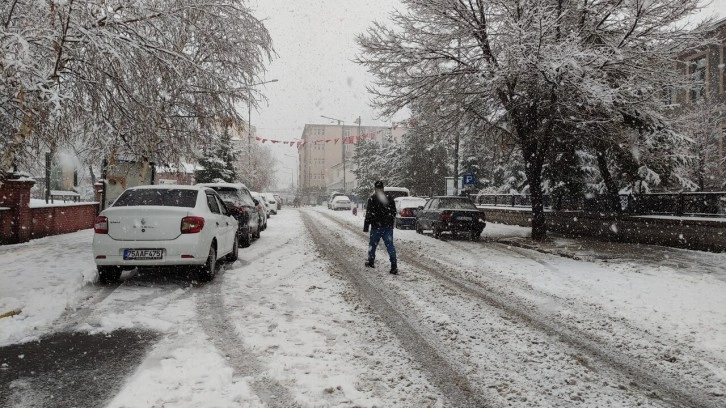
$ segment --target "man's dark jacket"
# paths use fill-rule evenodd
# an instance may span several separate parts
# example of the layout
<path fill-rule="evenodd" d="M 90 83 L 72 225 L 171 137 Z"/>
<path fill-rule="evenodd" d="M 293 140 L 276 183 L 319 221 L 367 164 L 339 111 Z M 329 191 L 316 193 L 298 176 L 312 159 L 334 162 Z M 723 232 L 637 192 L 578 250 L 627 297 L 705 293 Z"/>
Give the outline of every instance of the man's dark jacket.
<path fill-rule="evenodd" d="M 364 230 L 368 230 L 368 226 L 381 227 L 391 227 L 394 225 L 396 213 L 396 209 L 394 199 L 389 194 L 385 194 L 387 203 L 383 203 L 375 193 L 368 198 L 366 208 L 367 210 L 364 223 Z"/>

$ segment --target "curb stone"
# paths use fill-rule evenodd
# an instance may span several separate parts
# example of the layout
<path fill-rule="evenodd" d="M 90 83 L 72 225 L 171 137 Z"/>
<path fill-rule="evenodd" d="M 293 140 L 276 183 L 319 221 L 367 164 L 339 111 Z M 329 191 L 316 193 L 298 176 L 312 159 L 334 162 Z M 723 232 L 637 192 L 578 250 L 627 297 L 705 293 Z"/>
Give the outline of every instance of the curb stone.
<path fill-rule="evenodd" d="M 535 244 L 530 243 L 515 239 L 505 239 L 496 240 L 495 242 L 502 244 L 536 251 L 542 253 L 548 254 L 555 255 L 580 261 L 590 261 L 590 259 L 586 259 L 572 253 L 560 250 L 554 250 L 543 248 Z"/>

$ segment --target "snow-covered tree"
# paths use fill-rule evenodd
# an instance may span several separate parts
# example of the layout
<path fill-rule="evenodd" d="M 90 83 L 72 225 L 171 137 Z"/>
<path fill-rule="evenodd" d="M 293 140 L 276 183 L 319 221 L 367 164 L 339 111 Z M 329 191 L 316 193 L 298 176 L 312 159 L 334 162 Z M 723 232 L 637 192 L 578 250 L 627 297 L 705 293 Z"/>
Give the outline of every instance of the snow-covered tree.
<path fill-rule="evenodd" d="M 383 164 L 381 159 L 382 155 L 382 148 L 380 144 L 373 140 L 361 140 L 357 145 L 352 159 L 353 163 L 353 172 L 357 181 L 357 186 L 354 190 L 355 194 L 361 197 L 365 197 L 371 194 L 375 181 L 385 179 L 387 175 L 387 169 Z"/>
<path fill-rule="evenodd" d="M 684 143 L 686 152 L 686 163 L 676 171 L 675 176 L 687 191 L 710 191 L 723 189 L 726 185 L 726 180 L 723 169 L 726 162 L 723 151 L 723 147 L 720 143 L 723 131 L 720 126 L 726 116 L 722 105 L 711 101 L 701 100 L 700 102 L 691 104 L 677 113 L 675 120 L 677 129 L 688 138 L 688 142 Z"/>
<path fill-rule="evenodd" d="M 408 10 L 392 13 L 393 28 L 378 22 L 358 39 L 364 53 L 358 59 L 376 77 L 375 102 L 384 115 L 392 115 L 412 103 L 426 115 L 444 107 L 455 115 L 466 115 L 510 133 L 520 151 L 532 200 L 532 237 L 539 240 L 547 236 L 543 206 L 543 169 L 550 152 L 558 123 L 578 124 L 584 128 L 601 119 L 622 123 L 625 116 L 650 124 L 657 122 L 660 116 L 662 89 L 681 86 L 685 79 L 672 69 L 675 57 L 698 42 L 698 32 L 685 30 L 678 22 L 698 9 L 698 0 L 652 0 L 648 1 L 580 0 L 567 2 L 548 0 L 402 0 Z M 649 126 L 648 135 L 658 134 L 659 126 Z"/>
<path fill-rule="evenodd" d="M 195 180 L 199 183 L 222 182 L 234 183 L 239 181 L 235 168 L 236 159 L 231 142 L 231 138 L 228 127 L 224 126 L 221 134 L 214 138 L 214 143 L 207 149 L 199 160 L 201 169 L 195 171 Z"/>
<path fill-rule="evenodd" d="M 12 0 L 0 6 L 0 167 L 3 172 L 14 162 L 22 162 L 33 158 L 36 149 L 52 151 L 70 141 L 81 141 L 95 159 L 114 155 L 171 163 L 194 157 L 202 143 L 214 134 L 218 118 L 223 117 L 239 123 L 242 119 L 236 110 L 239 103 L 249 103 L 247 84 L 258 81 L 271 52 L 271 39 L 264 26 L 240 0 L 159 0 L 137 1 L 115 0 Z"/>

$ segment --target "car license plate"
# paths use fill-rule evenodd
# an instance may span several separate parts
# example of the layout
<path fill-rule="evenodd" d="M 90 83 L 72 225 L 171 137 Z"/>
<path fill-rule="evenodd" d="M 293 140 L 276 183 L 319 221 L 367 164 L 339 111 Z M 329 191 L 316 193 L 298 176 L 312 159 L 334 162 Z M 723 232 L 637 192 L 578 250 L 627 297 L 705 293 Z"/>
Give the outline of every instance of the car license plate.
<path fill-rule="evenodd" d="M 471 221 L 472 219 L 472 217 L 468 217 L 464 216 L 466 217 L 457 217 L 457 220 L 460 221 Z"/>
<path fill-rule="evenodd" d="M 157 260 L 163 258 L 163 249 L 124 249 L 123 260 Z"/>

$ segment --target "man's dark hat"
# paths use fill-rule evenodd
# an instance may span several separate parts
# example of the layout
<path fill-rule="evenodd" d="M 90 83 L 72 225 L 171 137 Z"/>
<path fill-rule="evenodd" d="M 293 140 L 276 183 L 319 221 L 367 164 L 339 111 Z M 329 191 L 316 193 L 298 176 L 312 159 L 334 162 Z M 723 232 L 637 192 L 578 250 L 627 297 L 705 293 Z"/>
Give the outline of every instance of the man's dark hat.
<path fill-rule="evenodd" d="M 375 188 L 384 188 L 384 182 L 379 180 L 375 182 L 374 185 Z"/>

